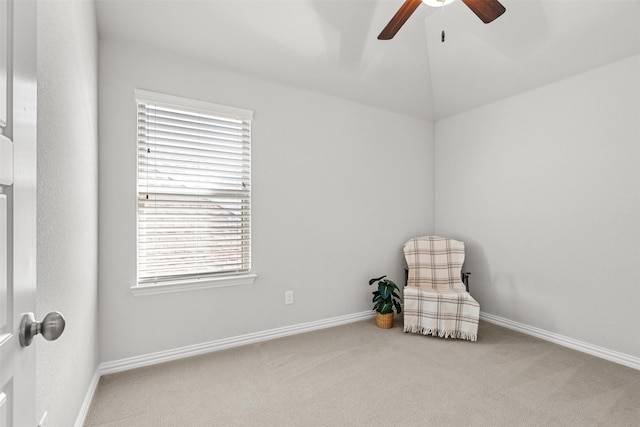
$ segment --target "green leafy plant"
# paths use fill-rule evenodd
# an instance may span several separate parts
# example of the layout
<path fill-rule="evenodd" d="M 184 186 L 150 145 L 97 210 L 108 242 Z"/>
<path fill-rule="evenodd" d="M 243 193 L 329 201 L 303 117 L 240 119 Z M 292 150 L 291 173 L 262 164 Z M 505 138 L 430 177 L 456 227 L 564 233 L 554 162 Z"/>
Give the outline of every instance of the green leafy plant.
<path fill-rule="evenodd" d="M 401 313 L 402 309 L 400 297 L 396 291 L 399 290 L 398 286 L 392 281 L 388 279 L 385 279 L 386 275 L 376 278 L 369 279 L 369 285 L 372 285 L 378 282 L 378 289 L 372 292 L 374 296 L 372 300 L 374 304 L 373 310 L 378 312 L 381 314 L 385 314 L 392 313 L 394 306 L 397 313 Z"/>

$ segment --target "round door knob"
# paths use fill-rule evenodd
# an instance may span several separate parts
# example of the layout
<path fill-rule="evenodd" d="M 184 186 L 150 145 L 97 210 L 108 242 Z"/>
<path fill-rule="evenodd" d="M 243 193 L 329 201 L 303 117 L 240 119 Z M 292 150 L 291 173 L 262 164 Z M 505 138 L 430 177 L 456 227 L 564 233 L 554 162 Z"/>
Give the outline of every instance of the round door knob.
<path fill-rule="evenodd" d="M 64 330 L 66 322 L 62 314 L 58 312 L 52 312 L 47 314 L 41 322 L 36 321 L 33 313 L 28 313 L 24 314 L 21 323 L 19 337 L 21 346 L 26 347 L 30 345 L 36 335 L 41 334 L 46 340 L 51 341 L 55 340 L 60 337 Z"/>

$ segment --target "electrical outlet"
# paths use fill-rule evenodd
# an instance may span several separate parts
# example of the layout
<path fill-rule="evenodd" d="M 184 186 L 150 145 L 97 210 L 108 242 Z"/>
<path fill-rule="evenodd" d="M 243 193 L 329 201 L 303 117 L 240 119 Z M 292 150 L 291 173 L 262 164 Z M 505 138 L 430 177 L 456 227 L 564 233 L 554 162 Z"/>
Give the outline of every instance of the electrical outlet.
<path fill-rule="evenodd" d="M 293 304 L 294 302 L 294 295 L 293 291 L 286 291 L 285 294 L 285 304 Z"/>

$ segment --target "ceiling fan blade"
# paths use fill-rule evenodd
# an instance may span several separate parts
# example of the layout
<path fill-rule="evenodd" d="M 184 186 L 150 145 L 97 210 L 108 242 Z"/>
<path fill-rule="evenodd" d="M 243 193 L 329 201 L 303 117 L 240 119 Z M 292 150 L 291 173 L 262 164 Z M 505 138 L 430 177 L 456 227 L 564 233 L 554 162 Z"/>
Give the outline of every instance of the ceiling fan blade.
<path fill-rule="evenodd" d="M 400 8 L 382 31 L 377 38 L 380 40 L 388 40 L 394 37 L 399 30 L 422 2 L 422 0 L 406 0 L 404 4 Z"/>
<path fill-rule="evenodd" d="M 491 22 L 503 14 L 506 10 L 504 6 L 500 2 L 496 0 L 461 0 L 485 23 L 489 23 Z"/>

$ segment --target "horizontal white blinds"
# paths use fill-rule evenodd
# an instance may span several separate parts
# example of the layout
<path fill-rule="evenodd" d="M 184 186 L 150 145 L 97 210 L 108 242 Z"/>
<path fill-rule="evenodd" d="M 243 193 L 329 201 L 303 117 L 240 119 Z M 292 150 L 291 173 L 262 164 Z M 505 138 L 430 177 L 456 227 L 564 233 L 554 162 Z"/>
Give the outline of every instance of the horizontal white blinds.
<path fill-rule="evenodd" d="M 250 119 L 197 108 L 185 107 L 139 97 L 137 101 L 138 147 L 138 283 L 141 284 L 206 276 L 246 272 L 250 271 Z"/>

